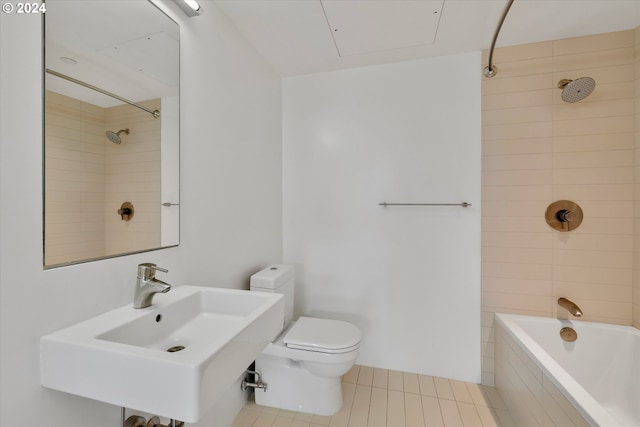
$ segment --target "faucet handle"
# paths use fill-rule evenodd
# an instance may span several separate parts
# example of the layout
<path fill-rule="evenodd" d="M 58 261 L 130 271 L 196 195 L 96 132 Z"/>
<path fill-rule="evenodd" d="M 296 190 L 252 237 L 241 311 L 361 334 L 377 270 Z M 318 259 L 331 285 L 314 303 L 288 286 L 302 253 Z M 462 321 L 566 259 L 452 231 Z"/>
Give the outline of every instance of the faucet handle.
<path fill-rule="evenodd" d="M 164 268 L 159 267 L 153 263 L 142 263 L 138 265 L 138 278 L 146 280 L 152 279 L 155 275 L 155 271 L 160 271 L 166 273 L 169 271 Z"/>

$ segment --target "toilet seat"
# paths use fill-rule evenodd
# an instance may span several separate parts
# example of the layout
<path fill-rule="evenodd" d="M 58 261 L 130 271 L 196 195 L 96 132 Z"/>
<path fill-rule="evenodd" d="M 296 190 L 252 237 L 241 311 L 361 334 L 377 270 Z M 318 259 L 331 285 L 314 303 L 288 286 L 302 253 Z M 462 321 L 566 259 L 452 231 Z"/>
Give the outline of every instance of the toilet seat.
<path fill-rule="evenodd" d="M 337 364 L 344 363 L 355 360 L 359 354 L 361 334 L 358 328 L 357 334 L 354 334 L 358 343 L 345 349 L 341 352 L 336 352 L 332 353 L 319 351 L 321 347 L 314 350 L 298 349 L 290 347 L 283 341 L 298 322 L 299 320 L 289 325 L 278 337 L 263 350 L 263 354 L 303 362 Z M 352 328 L 346 327 L 347 331 Z M 316 319 L 323 321 L 327 319 Z M 356 327 L 350 324 L 347 324 L 352 327 Z"/>
<path fill-rule="evenodd" d="M 289 348 L 299 350 L 310 351 L 328 354 L 337 354 L 350 352 L 358 348 L 362 337 L 360 330 L 350 323 L 338 320 L 322 319 L 301 316 L 289 330 L 286 334 L 283 339 L 284 344 Z"/>

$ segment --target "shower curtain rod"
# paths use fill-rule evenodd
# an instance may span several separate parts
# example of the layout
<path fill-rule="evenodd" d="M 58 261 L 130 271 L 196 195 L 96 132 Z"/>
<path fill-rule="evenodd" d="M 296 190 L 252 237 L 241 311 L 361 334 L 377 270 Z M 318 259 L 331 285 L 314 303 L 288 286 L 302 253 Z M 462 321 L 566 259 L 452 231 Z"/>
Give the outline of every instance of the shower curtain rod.
<path fill-rule="evenodd" d="M 509 11 L 514 1 L 515 0 L 508 0 L 500 20 L 497 26 L 492 42 L 489 54 L 488 65 L 484 68 L 483 73 L 485 77 L 490 78 L 494 77 L 497 73 L 497 66 L 493 65 L 493 55 L 498 36 L 502 26 Z"/>
<path fill-rule="evenodd" d="M 47 68 L 46 72 L 55 76 L 77 84 L 98 92 L 121 101 L 145 111 L 152 115 L 156 119 L 160 117 L 160 110 L 152 110 L 132 101 L 126 99 L 120 96 L 74 78 Z"/>

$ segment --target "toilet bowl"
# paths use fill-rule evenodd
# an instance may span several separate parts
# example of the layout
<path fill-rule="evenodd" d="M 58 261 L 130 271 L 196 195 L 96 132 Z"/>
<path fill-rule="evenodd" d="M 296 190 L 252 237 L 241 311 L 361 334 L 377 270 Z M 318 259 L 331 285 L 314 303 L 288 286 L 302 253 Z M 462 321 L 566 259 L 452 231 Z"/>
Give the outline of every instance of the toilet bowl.
<path fill-rule="evenodd" d="M 326 416 L 335 414 L 342 407 L 342 397 L 341 376 L 350 370 L 358 356 L 362 333 L 356 326 L 344 321 L 302 316 L 295 321 L 291 321 L 293 314 L 293 283 L 294 271 L 292 266 L 282 265 L 274 265 L 253 275 L 251 279 L 251 290 L 282 293 L 285 297 L 285 319 L 282 332 L 256 359 L 256 368 L 267 388 L 254 391 L 256 404 L 278 408 Z"/>

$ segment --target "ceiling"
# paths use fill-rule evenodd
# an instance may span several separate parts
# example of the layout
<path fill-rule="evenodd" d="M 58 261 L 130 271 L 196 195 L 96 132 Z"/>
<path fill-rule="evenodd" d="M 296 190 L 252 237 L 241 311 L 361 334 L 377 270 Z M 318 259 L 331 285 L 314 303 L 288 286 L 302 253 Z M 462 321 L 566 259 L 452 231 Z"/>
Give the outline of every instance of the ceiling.
<path fill-rule="evenodd" d="M 212 0 L 281 76 L 289 76 L 482 50 L 490 47 L 495 30 L 506 4 L 506 0 Z M 640 25 L 640 0 L 515 0 L 504 23 L 497 42 L 498 47 L 631 29 Z"/>
<path fill-rule="evenodd" d="M 118 2 L 116 8 L 113 1 L 81 1 L 47 0 L 47 12 L 45 16 L 45 67 L 137 102 L 152 99 L 177 95 L 179 84 L 179 26 L 152 4 L 145 0 L 130 0 Z M 46 89 L 54 91 L 102 107 L 121 105 L 120 101 L 46 73 Z"/>

